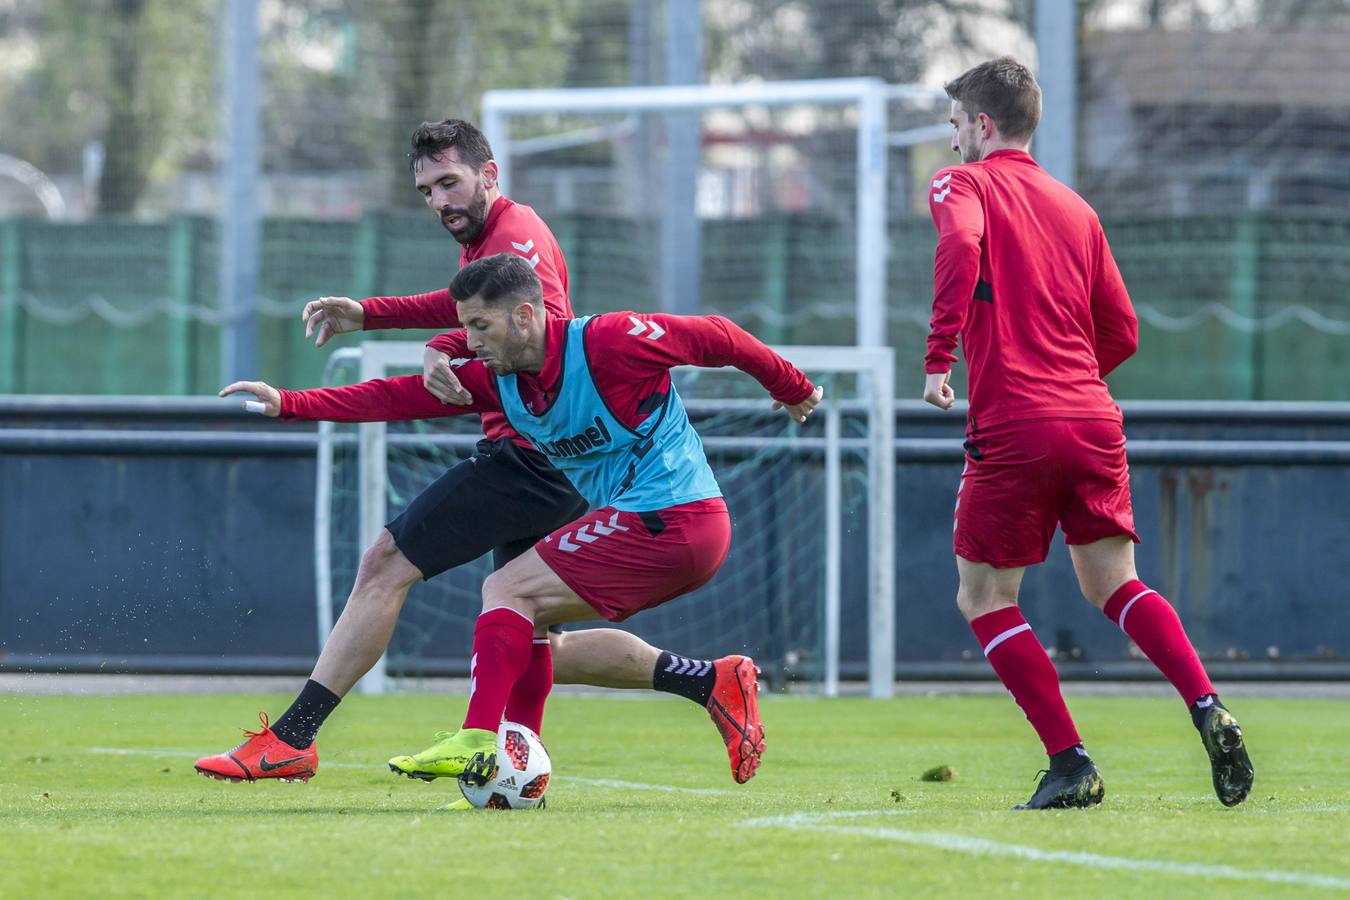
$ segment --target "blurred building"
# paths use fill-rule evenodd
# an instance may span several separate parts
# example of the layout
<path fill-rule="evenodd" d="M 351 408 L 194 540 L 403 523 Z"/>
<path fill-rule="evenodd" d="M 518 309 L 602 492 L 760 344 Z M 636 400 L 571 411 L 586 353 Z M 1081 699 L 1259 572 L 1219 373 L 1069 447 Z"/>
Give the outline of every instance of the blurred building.
<path fill-rule="evenodd" d="M 1096 206 L 1118 213 L 1143 212 L 1175 215 L 1269 209 L 1344 209 L 1350 197 L 1350 58 L 1344 51 L 1350 30 L 1306 27 L 1288 31 L 1108 30 L 1089 34 L 1081 55 L 1080 159 L 1081 185 Z"/>

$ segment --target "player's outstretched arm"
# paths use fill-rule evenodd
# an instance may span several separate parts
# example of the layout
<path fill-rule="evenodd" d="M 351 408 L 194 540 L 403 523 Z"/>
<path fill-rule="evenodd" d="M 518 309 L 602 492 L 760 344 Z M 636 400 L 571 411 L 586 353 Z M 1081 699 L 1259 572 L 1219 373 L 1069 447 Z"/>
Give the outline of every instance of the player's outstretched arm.
<path fill-rule="evenodd" d="M 353 422 L 395 421 L 434 418 L 501 409 L 496 392 L 485 383 L 491 377 L 481 365 L 474 365 L 479 379 L 468 378 L 468 382 L 483 401 L 468 405 L 444 404 L 425 390 L 420 376 L 405 376 L 367 381 L 352 385 L 296 391 L 276 389 L 262 382 L 236 382 L 221 390 L 221 396 L 238 392 L 251 393 L 254 399 L 245 403 L 245 409 L 286 420 Z"/>
<path fill-rule="evenodd" d="M 363 330 L 365 317 L 364 309 L 361 304 L 347 297 L 322 297 L 305 304 L 300 317 L 306 326 L 306 340 L 314 338 L 316 347 L 322 347 L 336 334 Z"/>
<path fill-rule="evenodd" d="M 772 406 L 772 410 L 786 409 L 789 415 L 797 422 L 804 423 L 806 419 L 819 404 L 823 396 L 823 386 L 815 386 L 811 393 L 805 400 L 795 404 L 789 404 L 775 400 Z"/>
<path fill-rule="evenodd" d="M 237 381 L 220 390 L 218 396 L 225 397 L 231 394 L 241 393 L 251 395 L 253 399 L 243 401 L 242 408 L 247 412 L 257 413 L 270 417 L 279 417 L 281 409 L 280 391 L 261 381 Z"/>
<path fill-rule="evenodd" d="M 775 401 L 774 409 L 784 408 L 800 423 L 820 401 L 819 392 L 806 375 L 770 348 L 723 316 L 683 316 L 667 314 L 641 314 L 624 312 L 601 315 L 592 330 L 614 353 L 606 357 L 626 370 L 625 377 L 640 379 L 680 365 L 692 365 L 712 368 L 732 366 L 754 377 Z"/>
<path fill-rule="evenodd" d="M 336 334 L 358 331 L 398 328 L 460 328 L 456 307 L 446 288 L 424 294 L 389 297 L 370 297 L 358 302 L 348 297 L 323 297 L 307 302 L 300 315 L 306 324 L 306 339 L 314 338 L 316 347 L 322 347 Z"/>
<path fill-rule="evenodd" d="M 455 304 L 446 287 L 426 293 L 406 296 L 368 297 L 360 302 L 365 315 L 363 328 L 367 330 L 424 328 L 439 329 L 452 329 L 461 327 Z"/>

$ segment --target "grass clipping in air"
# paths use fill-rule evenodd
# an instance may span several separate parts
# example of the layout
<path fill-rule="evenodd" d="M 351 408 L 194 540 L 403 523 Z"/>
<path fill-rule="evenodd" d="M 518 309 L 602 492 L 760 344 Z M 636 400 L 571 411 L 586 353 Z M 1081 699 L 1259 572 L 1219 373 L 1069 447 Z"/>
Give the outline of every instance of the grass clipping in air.
<path fill-rule="evenodd" d="M 921 777 L 923 781 L 934 782 L 946 782 L 954 780 L 956 774 L 955 769 L 948 765 L 939 765 L 926 770 Z"/>

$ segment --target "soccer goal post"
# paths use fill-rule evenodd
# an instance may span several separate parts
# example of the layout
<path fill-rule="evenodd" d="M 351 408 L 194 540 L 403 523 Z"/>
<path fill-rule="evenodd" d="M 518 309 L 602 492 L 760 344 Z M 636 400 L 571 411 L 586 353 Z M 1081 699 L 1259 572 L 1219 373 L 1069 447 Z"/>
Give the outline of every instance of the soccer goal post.
<path fill-rule="evenodd" d="M 723 490 L 733 518 L 733 545 L 721 573 L 702 589 L 634 617 L 630 628 L 651 642 L 683 654 L 709 656 L 745 651 L 757 657 L 768 680 L 811 681 L 828 697 L 839 693 L 842 654 L 865 664 L 871 697 L 890 697 L 894 689 L 894 471 L 893 350 L 883 347 L 782 346 L 774 348 L 825 388 L 825 401 L 804 427 L 790 421 L 749 377 L 732 369 L 679 368 L 673 376 Z M 407 423 L 320 426 L 315 509 L 316 591 L 320 646 L 325 641 L 355 576 L 361 553 L 410 499 L 471 452 L 479 436 L 476 416 Z M 490 569 L 487 558 L 413 586 L 389 652 L 360 683 L 362 693 L 383 693 L 391 675 L 447 674 L 466 669 L 473 623 L 479 611 L 481 582 Z M 325 379 L 330 385 L 420 371 L 424 346 L 418 342 L 370 342 L 332 354 Z"/>
<path fill-rule="evenodd" d="M 569 167 L 560 150 L 604 144 L 612 146 L 616 169 L 634 169 L 634 158 L 646 177 L 629 172 L 624 189 L 583 181 L 582 192 L 596 197 L 609 188 L 623 195 L 608 202 L 630 213 L 641 206 L 661 223 L 661 239 L 653 242 L 652 256 L 658 270 L 672 272 L 674 284 L 663 284 L 658 292 L 667 311 L 688 311 L 671 305 L 699 290 L 697 245 L 700 200 L 712 199 L 723 219 L 750 211 L 757 213 L 795 193 L 784 180 L 818 181 L 795 157 L 839 155 L 839 166 L 847 166 L 839 142 L 827 139 L 840 131 L 853 130 L 853 178 L 844 190 L 816 187 L 817 191 L 837 192 L 846 204 L 851 198 L 854 314 L 854 343 L 863 346 L 886 345 L 887 102 L 900 88 L 870 77 L 715 85 L 692 85 L 487 91 L 482 98 L 482 124 L 500 167 L 500 183 L 505 194 L 539 204 L 512 179 L 525 155 L 552 158 L 550 180 Z M 706 190 L 710 166 L 700 165 L 700 136 L 711 132 L 727 158 L 720 172 L 737 184 Z M 854 110 L 851 117 L 823 122 L 826 111 Z M 593 171 L 595 166 L 573 166 L 573 171 Z M 769 201 L 763 195 L 776 192 L 784 195 Z M 778 169 L 765 159 L 777 156 Z M 798 198 L 799 209 L 812 204 Z M 816 137 L 802 141 L 803 131 Z"/>

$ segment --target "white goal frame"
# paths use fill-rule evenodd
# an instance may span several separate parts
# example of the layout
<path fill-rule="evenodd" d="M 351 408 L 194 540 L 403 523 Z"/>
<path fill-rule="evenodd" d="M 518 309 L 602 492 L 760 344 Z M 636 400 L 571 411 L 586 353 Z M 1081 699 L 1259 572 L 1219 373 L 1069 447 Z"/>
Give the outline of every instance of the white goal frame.
<path fill-rule="evenodd" d="M 838 696 L 842 557 L 842 452 L 851 442 L 842 436 L 842 413 L 846 408 L 866 412 L 868 423 L 866 442 L 868 483 L 868 649 L 869 695 L 875 699 L 894 696 L 895 648 L 894 517 L 894 353 L 890 347 L 778 346 L 773 349 L 805 372 L 849 373 L 858 376 L 861 400 L 833 401 L 826 396 L 817 415 L 824 419 L 823 435 L 752 439 L 781 441 L 801 446 L 817 441 L 824 456 L 825 498 L 824 694 Z M 333 626 L 331 523 L 332 468 L 335 433 L 332 423 L 320 423 L 317 456 L 315 520 L 315 570 L 319 647 L 323 646 Z M 360 549 L 372 547 L 387 522 L 388 438 L 385 423 L 369 423 L 358 426 Z M 358 348 L 342 349 L 331 354 L 324 383 L 330 384 L 337 364 L 359 360 L 359 381 L 385 377 L 393 370 L 421 369 L 424 346 L 421 342 L 367 341 Z M 357 686 L 362 693 L 383 694 L 386 684 L 386 666 L 383 656 Z M 690 399 L 687 406 L 714 401 L 724 408 L 727 402 Z M 751 440 L 727 437 L 709 440 L 723 441 Z"/>
<path fill-rule="evenodd" d="M 858 110 L 856 146 L 856 345 L 879 346 L 886 344 L 887 172 L 888 123 L 887 100 L 909 95 L 933 96 L 934 90 L 917 86 L 893 86 L 874 78 L 844 78 L 713 85 L 688 85 L 599 88 L 488 90 L 482 97 L 482 126 L 499 166 L 499 186 L 509 196 L 512 153 L 527 149 L 510 138 L 511 117 L 559 113 L 620 113 L 698 111 L 719 107 L 780 106 L 797 104 L 854 105 Z M 580 136 L 586 143 L 598 139 L 592 130 Z M 547 146 L 562 146 L 555 139 Z"/>

